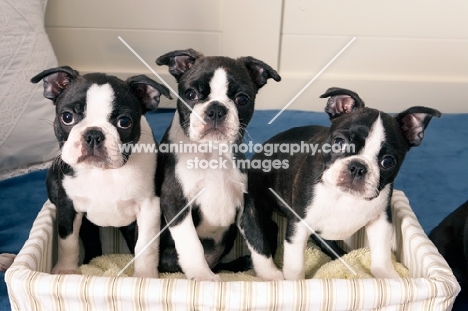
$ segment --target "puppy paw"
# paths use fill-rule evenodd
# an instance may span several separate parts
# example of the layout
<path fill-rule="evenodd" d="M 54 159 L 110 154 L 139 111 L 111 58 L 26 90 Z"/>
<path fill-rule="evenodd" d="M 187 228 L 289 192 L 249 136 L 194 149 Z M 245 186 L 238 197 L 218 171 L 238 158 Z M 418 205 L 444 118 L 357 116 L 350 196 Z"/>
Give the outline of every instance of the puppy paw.
<path fill-rule="evenodd" d="M 150 271 L 136 271 L 133 273 L 133 277 L 150 278 L 159 278 L 159 275 L 158 271 L 154 270 Z"/>
<path fill-rule="evenodd" d="M 257 278 L 258 277 L 264 281 L 278 281 L 285 280 L 285 278 L 282 271 L 276 269 L 272 271 L 270 271 L 267 273 L 257 274 Z"/>
<path fill-rule="evenodd" d="M 3 253 L 1 254 L 0 255 L 0 271 L 5 271 L 10 267 L 14 260 L 16 256 L 16 255 L 8 253 Z"/>
<path fill-rule="evenodd" d="M 285 280 L 284 274 L 281 272 L 283 271 L 277 270 L 272 276 L 270 279 L 272 281 L 278 281 Z"/>
<path fill-rule="evenodd" d="M 205 275 L 197 276 L 190 278 L 191 280 L 198 281 L 206 281 L 217 282 L 221 282 L 221 278 L 217 275 L 213 273 L 214 274 L 209 275 Z"/>
<path fill-rule="evenodd" d="M 77 271 L 78 267 L 73 267 L 57 265 L 52 269 L 51 274 L 77 274 Z"/>
<path fill-rule="evenodd" d="M 305 279 L 305 272 L 304 270 L 294 271 L 285 270 L 284 272 L 283 270 L 284 278 L 287 280 L 298 280 Z"/>
<path fill-rule="evenodd" d="M 77 270 L 75 269 L 57 269 L 53 268 L 51 273 L 54 274 L 77 274 Z"/>
<path fill-rule="evenodd" d="M 371 267 L 371 274 L 372 274 L 374 278 L 400 278 L 399 274 L 395 271 L 393 267 L 389 268 L 379 267 Z"/>

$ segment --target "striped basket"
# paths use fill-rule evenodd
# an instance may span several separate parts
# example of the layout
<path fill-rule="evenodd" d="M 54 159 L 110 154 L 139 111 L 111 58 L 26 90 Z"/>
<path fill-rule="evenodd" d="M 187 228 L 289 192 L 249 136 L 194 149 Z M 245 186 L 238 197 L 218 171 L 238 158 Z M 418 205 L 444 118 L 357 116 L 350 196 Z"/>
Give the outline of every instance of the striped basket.
<path fill-rule="evenodd" d="M 49 274 L 56 255 L 55 208 L 50 202 L 46 202 L 34 223 L 29 238 L 6 274 L 6 279 L 12 310 L 125 310 L 319 310 L 450 310 L 460 288 L 445 260 L 441 257 L 432 243 L 424 233 L 410 207 L 407 199 L 401 191 L 395 191 L 392 199 L 393 219 L 395 226 L 394 242 L 396 258 L 409 269 L 410 277 L 401 279 L 315 279 L 296 281 L 264 282 L 199 282 L 182 279 L 155 279 L 124 277 L 106 277 L 71 275 L 53 275 Z M 365 234 L 361 231 L 343 243 L 346 248 L 357 248 L 366 246 Z M 110 241 L 115 243 L 106 243 L 107 252 L 122 252 L 122 244 L 116 233 L 110 233 Z M 243 244 L 240 240 L 231 254 L 231 258 L 245 252 Z"/>

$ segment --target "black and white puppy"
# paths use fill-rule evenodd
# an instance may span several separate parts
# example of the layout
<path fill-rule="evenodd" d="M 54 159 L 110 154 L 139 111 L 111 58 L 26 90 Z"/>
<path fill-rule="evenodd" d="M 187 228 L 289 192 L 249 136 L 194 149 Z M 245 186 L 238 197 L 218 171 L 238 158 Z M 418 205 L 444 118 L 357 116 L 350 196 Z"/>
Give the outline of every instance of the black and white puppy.
<path fill-rule="evenodd" d="M 157 109 L 161 94 L 170 97 L 168 89 L 143 75 L 130 77 L 126 81 L 101 73 L 93 73 L 82 75 L 70 67 L 65 66 L 46 70 L 32 78 L 33 84 L 43 80 L 44 96 L 52 100 L 56 108 L 54 128 L 62 153 L 57 157 L 48 172 L 47 185 L 49 199 L 57 207 L 58 241 L 58 260 L 51 273 L 74 273 L 78 267 L 79 255 L 79 233 L 84 214 L 89 221 L 99 226 L 109 226 L 120 227 L 129 225 L 136 220 L 139 231 L 135 249 L 137 253 L 154 237 L 158 234 L 160 226 L 160 213 L 159 198 L 155 195 L 154 182 L 157 161 L 155 153 L 132 153 L 130 149 L 123 148 L 127 144 L 155 144 L 151 128 L 143 115 L 146 111 Z M 134 276 L 147 277 L 157 277 L 158 245 L 157 240 L 136 260 Z M 83 241 L 84 245 L 93 241 Z"/>
<path fill-rule="evenodd" d="M 442 256 L 446 259 L 462 289 L 461 295 L 468 296 L 468 212 L 468 201 L 467 201 L 451 213 L 434 228 L 429 235 L 429 237 L 435 245 Z"/>
<path fill-rule="evenodd" d="M 390 203 L 395 178 L 408 150 L 422 142 L 425 129 L 432 117 L 438 117 L 442 114 L 436 110 L 423 107 L 412 107 L 394 117 L 380 111 L 366 107 L 360 97 L 354 92 L 339 88 L 331 88 L 320 97 L 329 98 L 325 110 L 331 119 L 331 127 L 317 126 L 296 127 L 281 133 L 268 140 L 265 144 L 312 144 L 318 147 L 319 152 L 306 151 L 292 155 L 278 152 L 270 156 L 260 153 L 254 155 L 252 159 L 289 161 L 289 168 L 265 172 L 260 169 L 250 169 L 249 174 L 249 192 L 254 198 L 256 213 L 249 216 L 263 218 L 262 228 L 266 233 L 272 226 L 270 217 L 265 217 L 275 211 L 287 218 L 286 235 L 284 241 L 284 262 L 283 271 L 285 279 L 294 280 L 304 278 L 304 253 L 307 241 L 311 233 L 311 229 L 326 240 L 342 240 L 348 238 L 360 228 L 365 227 L 371 253 L 371 273 L 376 277 L 393 278 L 398 277 L 391 260 L 391 240 L 393 228 L 391 224 Z M 262 245 L 253 256 L 263 256 L 270 259 L 276 248 L 276 238 L 266 236 Z M 303 225 L 293 211 L 309 225 Z M 281 198 L 277 197 L 270 188 Z"/>
<path fill-rule="evenodd" d="M 195 147 L 192 151 L 164 153 L 160 150 L 158 159 L 157 188 L 160 192 L 161 208 L 166 222 L 170 223 L 170 236 L 161 237 L 161 246 L 160 271 L 183 271 L 188 279 L 218 281 L 219 277 L 213 271 L 224 254 L 228 253 L 233 244 L 244 207 L 252 203 L 247 191 L 247 172 L 233 165 L 233 158 L 245 159 L 244 153 L 221 150 L 223 146 L 242 143 L 247 125 L 253 115 L 256 94 L 259 89 L 266 84 L 268 79 L 280 80 L 280 76 L 269 66 L 261 61 L 251 57 L 244 57 L 236 59 L 216 56 L 206 57 L 193 49 L 170 52 L 161 56 L 156 61 L 158 65 L 167 65 L 171 74 L 175 77 L 178 83 L 178 92 L 183 100 L 178 101 L 175 115 L 161 142 L 161 147 L 165 144 Z M 196 197 L 187 209 L 183 209 Z M 279 270 L 275 277 L 283 275 Z M 204 162 L 210 166 L 197 165 Z"/>

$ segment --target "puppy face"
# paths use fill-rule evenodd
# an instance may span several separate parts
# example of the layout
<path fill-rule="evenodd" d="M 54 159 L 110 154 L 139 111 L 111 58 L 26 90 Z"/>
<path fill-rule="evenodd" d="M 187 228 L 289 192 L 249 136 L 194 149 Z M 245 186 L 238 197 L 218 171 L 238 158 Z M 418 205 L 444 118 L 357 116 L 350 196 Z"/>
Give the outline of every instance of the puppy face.
<path fill-rule="evenodd" d="M 203 142 L 207 141 L 220 142 L 235 141 L 242 126 L 246 126 L 253 114 L 256 89 L 251 81 L 246 69 L 230 59 L 219 59 L 212 62 L 205 58 L 197 64 L 195 68 L 181 79 L 179 86 L 179 92 L 184 101 L 194 110 L 190 111 L 184 104 L 178 106 L 181 124 L 186 134 L 192 141 Z"/>
<path fill-rule="evenodd" d="M 44 79 L 44 96 L 52 100 L 56 106 L 56 117 L 54 123 L 55 133 L 61 147 L 61 160 L 73 167 L 96 168 L 107 169 L 118 168 L 125 164 L 130 155 L 129 150 L 124 150 L 121 146 L 128 143 L 138 143 L 141 133 L 140 122 L 143 114 L 148 110 L 153 110 L 157 108 L 161 94 L 170 97 L 168 89 L 143 75 L 131 77 L 126 81 L 100 73 L 94 73 L 81 76 L 76 71 L 69 67 L 60 67 L 46 70 L 31 79 L 34 84 Z"/>
<path fill-rule="evenodd" d="M 105 169 L 122 167 L 129 155 L 121 151 L 118 147 L 125 143 L 137 143 L 140 136 L 140 121 L 142 113 L 140 104 L 132 94 L 116 95 L 116 91 L 110 83 L 100 84 L 87 80 L 81 85 L 61 98 L 57 107 L 57 114 L 55 126 L 60 128 L 61 135 L 65 138 L 62 149 L 62 160 L 72 166 L 97 167 Z"/>
<path fill-rule="evenodd" d="M 336 151 L 324 155 L 326 166 L 322 179 L 342 191 L 361 198 L 372 199 L 378 196 L 381 190 L 395 179 L 408 147 L 403 140 L 394 137 L 396 133 L 389 128 L 385 126 L 386 122 L 393 121 L 392 118 L 375 110 L 368 109 L 353 117 L 336 120 L 330 129 L 329 144 L 340 147 L 332 149 Z"/>
<path fill-rule="evenodd" d="M 424 136 L 424 131 L 433 116 L 440 117 L 441 113 L 433 109 L 422 107 L 413 107 L 393 117 L 380 111 L 364 107 L 364 103 L 355 92 L 343 89 L 332 88 L 320 97 L 330 97 L 325 110 L 329 115 L 332 122 L 329 132 L 327 143 L 334 147 L 331 152 L 323 154 L 325 169 L 322 177 L 324 182 L 333 186 L 343 192 L 348 193 L 354 196 L 370 200 L 379 196 L 381 190 L 394 181 L 406 154 L 410 147 L 417 146 L 421 143 Z"/>
<path fill-rule="evenodd" d="M 196 142 L 205 142 L 209 141 L 227 143 L 241 141 L 245 129 L 253 114 L 256 93 L 266 82 L 270 77 L 279 82 L 280 77 L 271 67 L 260 61 L 250 57 L 235 59 L 224 57 L 205 57 L 201 54 L 193 50 L 171 52 L 159 57 L 156 62 L 160 65 L 169 65 L 169 72 L 178 80 L 178 92 L 183 101 L 178 101 L 178 111 L 180 124 L 186 136 Z"/>

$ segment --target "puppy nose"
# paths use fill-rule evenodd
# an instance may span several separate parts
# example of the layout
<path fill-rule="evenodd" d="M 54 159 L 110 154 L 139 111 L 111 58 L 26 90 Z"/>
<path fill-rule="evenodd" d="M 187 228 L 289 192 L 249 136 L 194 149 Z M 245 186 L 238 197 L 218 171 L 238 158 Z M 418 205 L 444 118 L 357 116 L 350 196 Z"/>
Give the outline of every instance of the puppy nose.
<path fill-rule="evenodd" d="M 104 143 L 105 137 L 101 130 L 95 129 L 89 129 L 84 135 L 83 137 L 85 142 L 90 148 L 95 149 L 99 147 Z"/>
<path fill-rule="evenodd" d="M 218 122 L 224 120 L 225 117 L 227 113 L 227 108 L 223 105 L 217 102 L 213 102 L 207 109 L 206 112 L 205 112 L 210 121 Z"/>
<path fill-rule="evenodd" d="M 348 168 L 350 176 L 354 178 L 352 179 L 360 179 L 364 178 L 368 171 L 367 166 L 364 164 L 358 161 L 353 161 L 348 164 Z"/>

